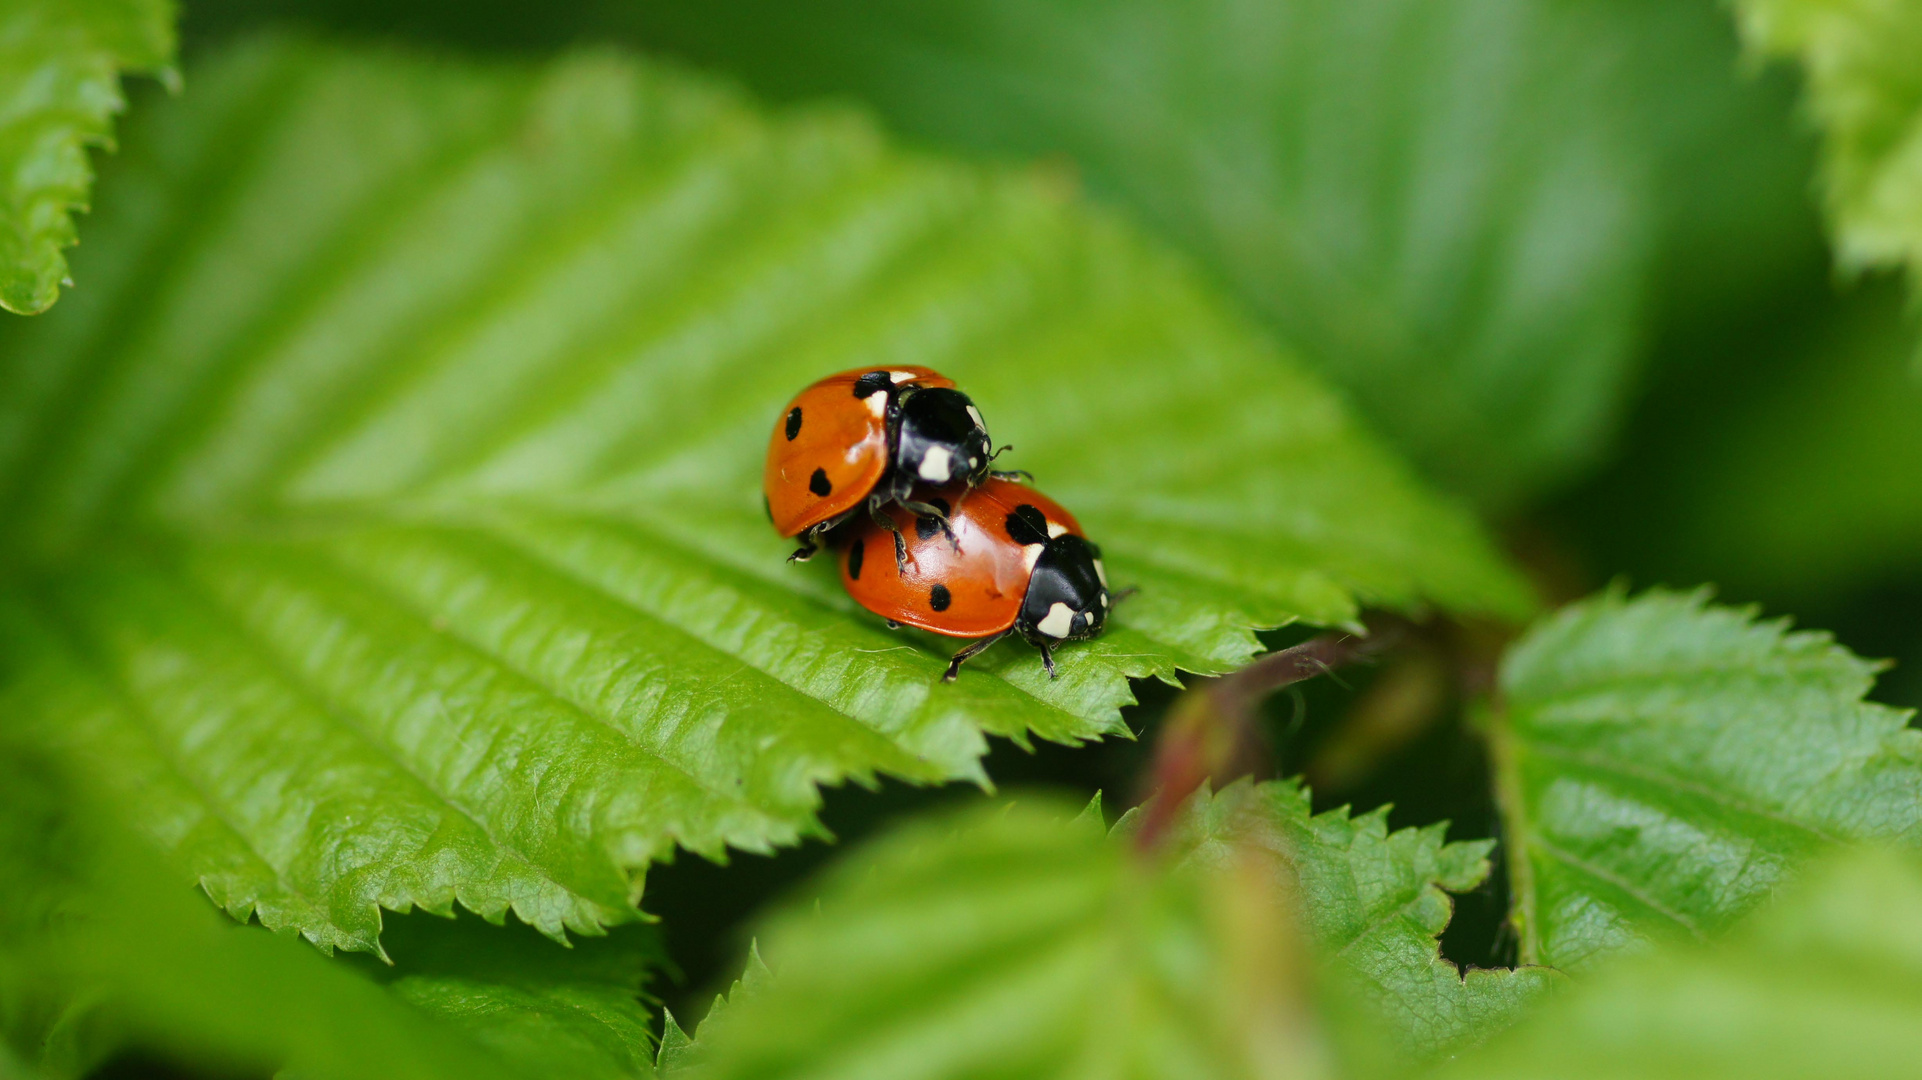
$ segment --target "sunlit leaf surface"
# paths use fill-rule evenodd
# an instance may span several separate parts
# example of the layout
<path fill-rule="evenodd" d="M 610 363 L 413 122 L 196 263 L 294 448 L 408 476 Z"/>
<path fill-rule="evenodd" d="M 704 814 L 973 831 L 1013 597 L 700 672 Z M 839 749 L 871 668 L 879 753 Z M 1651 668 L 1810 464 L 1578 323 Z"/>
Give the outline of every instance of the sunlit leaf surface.
<path fill-rule="evenodd" d="M 1818 632 L 1788 632 L 1782 622 L 1756 622 L 1753 611 L 1711 606 L 1704 595 L 1655 591 L 1631 599 L 1615 590 L 1566 609 L 1537 626 L 1505 659 L 1501 679 L 1506 711 L 1492 723 L 1522 959 L 1578 971 L 1610 952 L 1641 947 L 1650 939 L 1704 939 L 1768 897 L 1800 860 L 1837 841 L 1873 837 L 1922 839 L 1922 734 L 1907 727 L 1909 713 L 1862 700 L 1878 669 Z"/>
<path fill-rule="evenodd" d="M 222 906 L 335 947 L 373 948 L 381 908 L 513 912 L 552 935 L 632 918 L 641 869 L 677 844 L 709 857 L 789 843 L 812 830 L 821 782 L 978 779 L 986 734 L 1069 742 L 1122 733 L 1129 677 L 1227 669 L 1257 650 L 1250 627 L 1351 621 L 1361 605 L 1518 613 L 1529 601 L 1466 514 L 1422 492 L 1285 353 L 1215 302 L 1179 263 L 1031 176 L 986 172 L 893 152 L 860 117 L 829 111 L 765 119 L 730 93 L 671 70 L 595 53 L 534 67 L 490 67 L 269 41 L 195 70 L 193 92 L 132 124 L 86 255 L 92 286 L 49 318 L 0 327 L 0 560 L 16 569 L 0 598 L 0 713 L 117 787 Z M 927 363 L 960 379 L 1021 465 L 1082 518 L 1118 585 L 1140 586 L 1100 641 L 1062 649 L 1059 682 L 1015 642 L 996 647 L 949 687 L 936 682 L 952 640 L 892 633 L 846 598 L 826 561 L 795 567 L 761 515 L 760 462 L 775 413 L 799 385 L 839 368 Z"/>

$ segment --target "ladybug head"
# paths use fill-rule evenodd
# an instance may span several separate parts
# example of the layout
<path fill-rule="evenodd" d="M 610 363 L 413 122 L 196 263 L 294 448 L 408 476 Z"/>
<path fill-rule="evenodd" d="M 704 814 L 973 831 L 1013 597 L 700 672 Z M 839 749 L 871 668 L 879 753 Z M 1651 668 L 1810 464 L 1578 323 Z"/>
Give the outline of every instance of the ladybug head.
<path fill-rule="evenodd" d="M 1024 636 L 1049 642 L 1092 638 L 1101 632 L 1113 600 L 1107 586 L 1099 549 L 1078 535 L 1065 533 L 1048 540 L 1033 569 L 1017 625 Z"/>
<path fill-rule="evenodd" d="M 960 482 L 976 485 L 986 478 L 990 463 L 990 439 L 979 412 L 964 393 L 950 388 L 916 388 L 906 392 L 901 401 L 899 427 L 893 455 L 894 466 L 904 479 L 939 486 Z"/>

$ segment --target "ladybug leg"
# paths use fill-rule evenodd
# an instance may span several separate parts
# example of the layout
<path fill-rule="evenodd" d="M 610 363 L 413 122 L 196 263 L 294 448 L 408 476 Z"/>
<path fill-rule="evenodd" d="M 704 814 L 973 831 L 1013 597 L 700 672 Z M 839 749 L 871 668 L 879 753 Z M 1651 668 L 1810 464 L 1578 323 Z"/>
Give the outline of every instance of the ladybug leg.
<path fill-rule="evenodd" d="M 1058 675 L 1052 656 L 1051 648 L 1045 641 L 1037 640 L 1033 641 L 1040 653 L 1044 668 L 1051 680 L 1057 679 Z"/>
<path fill-rule="evenodd" d="M 907 558 L 905 539 L 900 527 L 887 515 L 881 512 L 877 504 L 871 501 L 868 508 L 871 520 L 876 524 L 888 530 L 892 535 L 898 571 L 905 573 Z"/>
<path fill-rule="evenodd" d="M 928 517 L 937 522 L 941 531 L 948 541 L 952 550 L 958 554 L 960 550 L 957 538 L 950 525 L 948 514 L 935 505 L 919 502 L 905 501 L 901 504 L 907 509 L 921 517 Z"/>
<path fill-rule="evenodd" d="M 945 524 L 948 518 L 948 513 L 938 506 L 927 503 L 909 500 L 901 500 L 901 505 L 918 516 L 932 518 Z"/>
<path fill-rule="evenodd" d="M 893 619 L 886 619 L 884 621 L 887 628 L 891 630 L 897 630 L 901 629 L 903 624 Z"/>
<path fill-rule="evenodd" d="M 809 561 L 818 549 L 812 529 L 799 534 L 799 547 L 786 558 L 789 563 Z"/>
<path fill-rule="evenodd" d="M 905 574 L 908 561 L 905 539 L 901 529 L 890 516 L 881 512 L 879 503 L 871 499 L 868 504 L 868 510 L 871 520 L 876 524 L 886 529 L 892 534 L 898 572 Z"/>
<path fill-rule="evenodd" d="M 988 648 L 1007 635 L 1008 631 L 1005 630 L 975 641 L 952 656 L 950 663 L 941 681 L 946 682 L 954 682 L 961 667 L 966 661 Z"/>

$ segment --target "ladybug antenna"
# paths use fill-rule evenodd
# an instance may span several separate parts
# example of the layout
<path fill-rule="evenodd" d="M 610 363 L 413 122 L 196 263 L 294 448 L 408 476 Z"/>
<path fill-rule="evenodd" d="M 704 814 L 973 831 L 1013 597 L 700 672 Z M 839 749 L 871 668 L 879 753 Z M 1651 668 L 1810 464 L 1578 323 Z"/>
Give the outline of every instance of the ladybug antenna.
<path fill-rule="evenodd" d="M 1019 480 L 1029 483 L 1033 483 L 1033 475 L 1025 470 L 993 470 L 988 474 L 996 479 L 1007 480 Z M 995 450 L 989 457 L 990 464 L 1002 454 L 1013 449 L 1012 444 L 1006 444 Z"/>
<path fill-rule="evenodd" d="M 1110 593 L 1110 605 L 1114 606 L 1118 605 L 1123 601 L 1140 592 L 1139 587 L 1134 586 L 1130 586 L 1123 589 Z"/>

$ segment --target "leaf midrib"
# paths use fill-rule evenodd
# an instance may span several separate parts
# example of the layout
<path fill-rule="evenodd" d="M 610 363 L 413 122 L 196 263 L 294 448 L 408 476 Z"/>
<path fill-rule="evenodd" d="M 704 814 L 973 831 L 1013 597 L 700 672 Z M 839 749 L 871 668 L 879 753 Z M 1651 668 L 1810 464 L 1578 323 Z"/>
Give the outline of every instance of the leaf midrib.
<path fill-rule="evenodd" d="M 1541 837 L 1539 833 L 1531 833 L 1527 839 L 1528 846 L 1540 851 L 1566 866 L 1592 879 L 1620 891 L 1653 912 L 1666 918 L 1683 928 L 1698 942 L 1706 942 L 1707 936 L 1694 919 L 1674 909 L 1635 883 L 1607 869 L 1580 857 Z"/>

